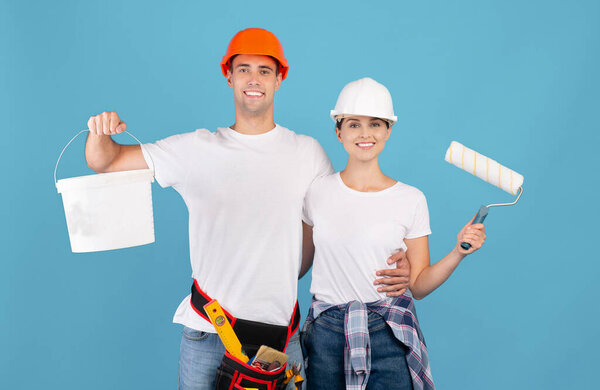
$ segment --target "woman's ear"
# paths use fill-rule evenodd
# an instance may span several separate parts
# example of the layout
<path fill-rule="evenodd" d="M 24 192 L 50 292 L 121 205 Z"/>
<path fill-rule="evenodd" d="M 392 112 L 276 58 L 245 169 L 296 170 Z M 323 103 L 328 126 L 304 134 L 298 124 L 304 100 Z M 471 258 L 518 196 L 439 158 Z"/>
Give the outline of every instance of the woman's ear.
<path fill-rule="evenodd" d="M 336 125 L 335 129 L 336 135 L 339 141 L 343 143 L 342 139 L 341 138 L 341 129 L 339 129 Z"/>
<path fill-rule="evenodd" d="M 390 124 L 387 130 L 386 141 L 388 140 L 391 134 L 393 126 L 391 125 Z"/>

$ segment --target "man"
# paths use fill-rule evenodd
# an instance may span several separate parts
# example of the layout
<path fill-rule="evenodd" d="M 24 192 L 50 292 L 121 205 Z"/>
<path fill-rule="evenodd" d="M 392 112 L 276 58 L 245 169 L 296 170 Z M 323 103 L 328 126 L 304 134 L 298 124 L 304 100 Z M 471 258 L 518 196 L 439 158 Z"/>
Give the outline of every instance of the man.
<path fill-rule="evenodd" d="M 210 322 L 203 318 L 201 299 L 216 298 L 223 308 L 237 318 L 288 328 L 296 312 L 297 280 L 311 267 L 313 251 L 311 228 L 301 222 L 303 198 L 314 177 L 332 173 L 333 169 L 324 151 L 313 138 L 297 134 L 276 124 L 273 119 L 274 95 L 287 75 L 288 67 L 280 42 L 272 33 L 262 29 L 247 29 L 235 34 L 220 65 L 234 96 L 235 124 L 212 133 L 204 129 L 172 136 L 152 144 L 138 145 L 118 145 L 109 136 L 126 130 L 126 125 L 115 112 L 106 112 L 88 119 L 90 133 L 86 145 L 86 158 L 90 167 L 98 172 L 144 169 L 154 164 L 156 181 L 163 187 L 173 186 L 181 195 L 189 210 L 190 255 L 194 281 L 191 295 L 182 300 L 173 321 L 184 325 L 180 356 L 179 380 L 181 389 L 213 389 L 216 371 L 223 356 L 224 348 Z M 384 290 L 396 295 L 406 288 L 408 277 L 407 269 L 381 270 L 381 275 L 390 277 Z M 285 349 L 290 362 L 303 360 L 296 331 Z M 390 262 L 396 261 L 403 256 L 397 255 Z"/>

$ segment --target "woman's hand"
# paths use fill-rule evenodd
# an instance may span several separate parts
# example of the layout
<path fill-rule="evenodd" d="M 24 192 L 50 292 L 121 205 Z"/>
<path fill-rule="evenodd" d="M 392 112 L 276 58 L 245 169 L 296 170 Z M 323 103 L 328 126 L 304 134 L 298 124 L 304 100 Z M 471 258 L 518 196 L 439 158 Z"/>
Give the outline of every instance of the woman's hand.
<path fill-rule="evenodd" d="M 475 217 L 466 225 L 462 229 L 457 236 L 457 244 L 455 250 L 459 253 L 464 256 L 468 255 L 476 251 L 481 248 L 485 241 L 486 237 L 485 230 L 485 226 L 482 224 L 471 224 Z M 469 250 L 466 250 L 461 247 L 461 243 L 465 242 L 468 243 L 472 246 Z"/>

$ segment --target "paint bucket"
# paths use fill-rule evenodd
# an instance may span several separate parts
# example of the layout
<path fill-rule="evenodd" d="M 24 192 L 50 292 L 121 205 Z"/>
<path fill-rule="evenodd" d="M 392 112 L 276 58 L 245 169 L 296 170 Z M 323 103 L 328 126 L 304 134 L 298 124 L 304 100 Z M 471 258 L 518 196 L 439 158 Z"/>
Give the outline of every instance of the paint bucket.
<path fill-rule="evenodd" d="M 59 162 L 64 152 L 74 139 L 87 130 L 82 130 L 64 147 L 57 161 L 54 173 L 54 179 L 57 190 L 62 196 L 72 253 L 78 253 L 111 250 L 147 244 L 155 242 L 154 231 L 151 184 L 154 180 L 154 169 L 147 169 L 105 173 L 56 180 L 56 173 Z M 141 144 L 135 136 L 127 132 L 131 136 Z"/>

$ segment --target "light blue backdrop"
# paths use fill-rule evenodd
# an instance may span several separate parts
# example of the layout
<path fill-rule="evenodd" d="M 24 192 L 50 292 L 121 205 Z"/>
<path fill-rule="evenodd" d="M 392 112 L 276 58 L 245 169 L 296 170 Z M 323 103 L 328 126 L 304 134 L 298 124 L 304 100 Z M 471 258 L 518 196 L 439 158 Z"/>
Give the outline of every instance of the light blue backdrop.
<path fill-rule="evenodd" d="M 594 1 L 467 1 L 289 2 L 111 1 L 0 1 L 0 108 L 2 185 L 0 190 L 2 256 L 0 278 L 0 389 L 176 389 L 180 327 L 171 323 L 172 314 L 191 284 L 185 205 L 175 191 L 153 186 L 156 243 L 142 247 L 92 254 L 71 254 L 62 204 L 51 177 L 60 150 L 75 132 L 86 127 L 87 117 L 105 110 L 118 110 L 132 132 L 146 142 L 201 127 L 210 129 L 234 123 L 232 96 L 217 66 L 230 38 L 241 28 L 262 26 L 278 34 L 292 69 L 276 98 L 276 121 L 298 132 L 318 138 L 338 170 L 345 166 L 345 151 L 335 139 L 328 114 L 341 88 L 349 81 L 369 75 L 391 90 L 399 119 L 381 162 L 386 174 L 422 189 L 428 197 L 432 223 L 431 252 L 435 260 L 451 249 L 458 229 L 475 213 L 480 204 L 513 200 L 510 195 L 444 162 L 444 151 L 454 139 L 525 175 L 525 194 L 517 207 L 491 210 L 487 223 L 488 240 L 484 249 L 464 262 L 444 286 L 417 305 L 429 349 L 434 376 L 439 389 L 545 389 L 592 388 L 597 381 L 600 260 L 595 247 L 598 239 L 598 198 L 600 77 L 600 5 Z M 60 178 L 92 173 L 85 167 L 82 137 L 68 150 L 58 172 Z M 305 313 L 309 302 L 309 276 L 300 282 L 300 298 Z M 124 134 L 117 141 L 130 143 Z"/>

